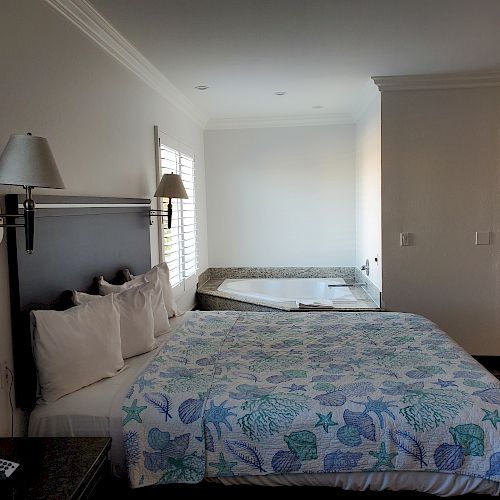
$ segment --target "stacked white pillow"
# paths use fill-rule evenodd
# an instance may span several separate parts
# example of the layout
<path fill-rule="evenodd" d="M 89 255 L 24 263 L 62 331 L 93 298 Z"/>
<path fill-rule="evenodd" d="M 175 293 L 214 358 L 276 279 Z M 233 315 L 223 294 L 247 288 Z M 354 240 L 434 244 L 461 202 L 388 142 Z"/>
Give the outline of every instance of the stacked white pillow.
<path fill-rule="evenodd" d="M 174 316 L 177 312 L 169 279 L 169 272 L 166 264 L 161 264 L 142 275 L 134 278 L 122 285 L 113 285 L 105 281 L 103 277 L 99 278 L 99 295 L 91 295 L 81 292 L 73 291 L 73 302 L 77 306 L 66 311 L 32 311 L 34 322 L 34 336 L 33 349 L 38 372 L 41 401 L 50 402 L 99 380 L 116 375 L 124 368 L 124 359 L 150 351 L 156 347 L 155 337 L 169 331 L 169 315 Z"/>
<path fill-rule="evenodd" d="M 37 366 L 41 397 L 44 402 L 55 401 L 64 395 L 91 384 L 101 379 L 116 375 L 124 366 L 121 348 L 120 325 L 120 313 L 112 295 L 99 301 L 95 301 L 64 311 L 32 311 L 36 324 L 34 332 L 34 354 Z"/>
<path fill-rule="evenodd" d="M 114 293 L 119 293 L 140 286 L 150 283 L 153 288 L 153 292 L 151 300 L 151 304 L 154 318 L 154 332 L 155 336 L 160 336 L 167 332 L 170 328 L 167 311 L 164 304 L 163 287 L 160 278 L 160 273 L 158 269 L 154 268 L 145 275 L 138 276 L 122 285 L 114 285 L 106 282 L 102 276 L 98 279 L 99 294 L 106 295 Z"/>
<path fill-rule="evenodd" d="M 147 281 L 151 281 L 158 279 L 162 288 L 164 304 L 170 318 L 179 314 L 177 306 L 175 302 L 172 288 L 170 283 L 169 274 L 169 269 L 167 263 L 160 263 L 145 274 L 137 276 L 132 275 L 128 269 L 124 270 L 125 277 L 128 281 L 124 284 L 129 285 L 139 279 L 143 279 Z"/>
<path fill-rule="evenodd" d="M 153 283 L 146 283 L 148 284 L 136 286 L 116 294 L 112 294 L 119 310 L 120 320 L 121 352 L 124 359 L 150 351 L 156 347 L 155 336 L 154 338 L 155 328 L 152 301 L 155 292 Z M 81 292 L 73 291 L 73 304 L 78 305 L 85 304 L 97 300 L 103 300 L 104 297 L 97 295 L 92 295 Z"/>

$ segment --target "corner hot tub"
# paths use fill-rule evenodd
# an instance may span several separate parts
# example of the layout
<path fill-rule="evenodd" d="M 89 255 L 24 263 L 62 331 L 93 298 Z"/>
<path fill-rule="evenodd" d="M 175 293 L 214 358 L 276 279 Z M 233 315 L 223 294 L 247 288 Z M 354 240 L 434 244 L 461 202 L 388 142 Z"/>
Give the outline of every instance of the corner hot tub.
<path fill-rule="evenodd" d="M 345 282 L 344 278 L 257 278 L 253 279 L 227 279 L 219 286 L 217 290 L 239 297 L 241 301 L 246 298 L 278 303 L 296 303 L 296 307 L 304 306 L 309 307 L 333 307 L 341 304 L 356 303 L 356 299 Z"/>

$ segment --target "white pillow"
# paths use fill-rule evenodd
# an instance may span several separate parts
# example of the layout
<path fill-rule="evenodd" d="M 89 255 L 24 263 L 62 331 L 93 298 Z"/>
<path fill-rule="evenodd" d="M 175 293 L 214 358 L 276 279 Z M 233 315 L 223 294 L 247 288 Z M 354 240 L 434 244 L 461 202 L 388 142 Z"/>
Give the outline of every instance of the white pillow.
<path fill-rule="evenodd" d="M 32 312 L 36 322 L 34 334 L 34 353 L 39 379 L 42 400 L 48 402 L 54 401 L 65 395 L 104 378 L 115 376 L 124 366 L 121 350 L 120 325 L 119 311 L 112 296 L 92 302 L 64 311 L 41 310 Z"/>
<path fill-rule="evenodd" d="M 76 306 L 85 304 L 94 300 L 97 298 L 101 298 L 102 296 L 101 295 L 89 294 L 87 293 L 74 290 L 73 292 L 72 290 L 72 303 Z"/>
<path fill-rule="evenodd" d="M 114 299 L 119 308 L 120 318 L 120 330 L 122 355 L 124 359 L 150 351 L 156 347 L 154 323 L 154 317 L 152 307 L 152 299 L 154 292 L 154 286 L 151 282 L 147 284 L 137 286 L 114 295 Z M 104 298 L 99 295 L 92 295 L 81 292 L 73 291 L 73 304 L 79 305 Z"/>
<path fill-rule="evenodd" d="M 140 276 L 122 285 L 113 285 L 105 281 L 103 277 L 99 277 L 98 283 L 99 287 L 99 292 L 101 295 L 105 295 L 122 292 L 128 289 L 143 285 L 150 282 L 153 286 L 153 293 L 151 299 L 151 303 L 154 319 L 154 331 L 156 337 L 162 335 L 170 329 L 167 310 L 165 309 L 163 294 L 161 284 L 159 278 L 158 271 L 152 270 L 156 272 L 150 273 L 148 281 L 145 277 Z"/>
<path fill-rule="evenodd" d="M 124 275 L 127 280 L 127 284 L 133 283 L 137 280 L 142 278 L 151 281 L 151 276 L 157 269 L 163 293 L 163 296 L 165 307 L 168 313 L 169 318 L 178 315 L 178 310 L 173 293 L 169 278 L 169 272 L 168 265 L 164 262 L 159 264 L 143 275 L 136 276 L 132 275 L 128 269 L 123 270 Z"/>
<path fill-rule="evenodd" d="M 99 294 L 104 296 L 112 293 L 119 293 L 125 290 L 136 286 L 145 284 L 148 280 L 141 276 L 128 281 L 121 285 L 115 285 L 110 283 L 105 280 L 103 276 L 99 276 L 98 281 L 98 286 Z"/>

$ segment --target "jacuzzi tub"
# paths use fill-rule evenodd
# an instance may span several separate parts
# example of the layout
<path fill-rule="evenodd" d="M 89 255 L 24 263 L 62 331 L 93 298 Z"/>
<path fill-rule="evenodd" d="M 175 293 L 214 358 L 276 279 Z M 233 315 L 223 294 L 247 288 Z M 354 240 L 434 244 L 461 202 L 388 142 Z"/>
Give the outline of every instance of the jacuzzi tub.
<path fill-rule="evenodd" d="M 256 299 L 272 302 L 296 302 L 297 307 L 300 303 L 313 306 L 317 305 L 330 306 L 347 302 L 352 303 L 357 301 L 348 287 L 337 286 L 331 287 L 327 285 L 345 285 L 345 280 L 341 278 L 257 278 L 255 279 L 227 279 L 219 286 L 218 290 L 241 298 Z"/>

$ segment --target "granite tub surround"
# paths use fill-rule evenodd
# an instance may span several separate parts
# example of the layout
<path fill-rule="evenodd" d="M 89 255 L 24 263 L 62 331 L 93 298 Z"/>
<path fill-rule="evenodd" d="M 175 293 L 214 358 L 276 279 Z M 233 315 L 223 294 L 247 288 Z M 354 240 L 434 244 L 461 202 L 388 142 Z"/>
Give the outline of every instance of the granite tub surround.
<path fill-rule="evenodd" d="M 365 289 L 366 293 L 377 305 L 377 307 L 381 307 L 381 292 L 366 275 L 366 273 L 357 268 L 355 270 L 355 279 L 356 283 L 361 283 L 366 285 Z"/>
<path fill-rule="evenodd" d="M 210 279 L 234 279 L 257 278 L 343 278 L 348 283 L 355 283 L 355 267 L 229 267 L 227 268 L 208 268 Z"/>
<path fill-rule="evenodd" d="M 207 269 L 200 273 L 199 272 L 198 279 L 198 286 L 202 286 L 204 283 L 210 279 L 210 268 L 207 268 Z"/>
<path fill-rule="evenodd" d="M 242 299 L 241 295 L 236 295 L 218 290 L 218 287 L 223 283 L 224 279 L 246 279 L 244 278 L 223 277 L 216 279 L 212 278 L 198 287 L 197 294 L 198 308 L 201 310 L 238 310 L 245 311 L 249 310 L 258 311 L 273 311 L 277 310 L 290 311 L 299 311 L 294 302 L 287 302 L 279 303 L 253 298 Z M 349 311 L 376 311 L 380 310 L 374 301 L 365 292 L 365 286 L 361 286 L 354 284 L 348 287 L 356 299 L 356 305 L 338 305 L 337 307 L 302 309 L 300 311 L 312 310 Z"/>

